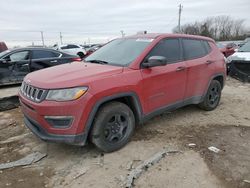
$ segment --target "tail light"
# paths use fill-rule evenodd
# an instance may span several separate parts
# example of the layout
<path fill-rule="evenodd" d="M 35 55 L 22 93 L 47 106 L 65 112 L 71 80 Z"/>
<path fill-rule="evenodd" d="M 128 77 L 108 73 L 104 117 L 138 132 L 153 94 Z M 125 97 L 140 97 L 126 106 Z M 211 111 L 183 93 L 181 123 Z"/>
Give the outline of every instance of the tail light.
<path fill-rule="evenodd" d="M 83 60 L 79 57 L 80 58 L 74 58 L 71 60 L 76 61 L 81 61 Z"/>

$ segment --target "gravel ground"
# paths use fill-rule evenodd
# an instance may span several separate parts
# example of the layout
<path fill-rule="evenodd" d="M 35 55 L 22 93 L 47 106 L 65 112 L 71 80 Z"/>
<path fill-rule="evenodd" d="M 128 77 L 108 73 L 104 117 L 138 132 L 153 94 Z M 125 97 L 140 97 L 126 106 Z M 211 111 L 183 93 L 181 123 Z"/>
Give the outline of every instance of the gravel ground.
<path fill-rule="evenodd" d="M 0 187 L 57 187 L 55 188 L 64 187 L 123 187 L 128 173 L 149 158 L 153 156 L 164 148 L 171 150 L 178 150 L 182 153 L 169 154 L 142 173 L 140 177 L 134 181 L 134 187 L 161 187 L 194 188 L 198 187 L 229 188 L 241 187 L 245 188 L 250 187 L 250 95 L 250 85 L 242 83 L 230 78 L 227 83 L 224 89 L 220 106 L 215 110 L 211 112 L 205 112 L 192 105 L 175 111 L 158 116 L 136 129 L 135 134 L 129 144 L 119 151 L 107 154 L 103 154 L 91 145 L 83 147 L 79 147 L 61 144 L 49 143 L 45 143 L 37 138 L 24 126 L 20 109 L 16 109 L 0 113 L 0 163 L 3 163 L 17 160 L 33 152 L 38 151 L 42 153 L 47 153 L 47 157 L 36 163 L 29 166 L 21 167 L 17 167 L 0 171 Z M 210 145 L 221 149 L 217 154 L 207 149 Z M 195 143 L 193 147 L 187 145 L 191 143 Z"/>

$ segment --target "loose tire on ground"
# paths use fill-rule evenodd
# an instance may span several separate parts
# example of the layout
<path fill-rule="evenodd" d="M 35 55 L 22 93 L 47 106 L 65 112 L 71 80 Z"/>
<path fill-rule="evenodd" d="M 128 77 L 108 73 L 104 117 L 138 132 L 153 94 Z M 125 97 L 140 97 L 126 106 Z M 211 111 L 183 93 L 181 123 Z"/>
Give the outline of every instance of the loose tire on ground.
<path fill-rule="evenodd" d="M 222 86 L 221 86 L 220 82 L 216 80 L 212 80 L 209 87 L 206 95 L 204 101 L 199 104 L 198 106 L 202 109 L 208 111 L 214 110 L 218 105 L 220 101 L 221 95 Z"/>
<path fill-rule="evenodd" d="M 126 104 L 118 102 L 110 102 L 101 107 L 98 112 L 94 121 L 93 126 L 90 137 L 91 141 L 101 150 L 105 152 L 111 152 L 119 149 L 126 145 L 129 141 L 134 132 L 135 124 L 135 119 L 134 115 L 132 111 Z"/>

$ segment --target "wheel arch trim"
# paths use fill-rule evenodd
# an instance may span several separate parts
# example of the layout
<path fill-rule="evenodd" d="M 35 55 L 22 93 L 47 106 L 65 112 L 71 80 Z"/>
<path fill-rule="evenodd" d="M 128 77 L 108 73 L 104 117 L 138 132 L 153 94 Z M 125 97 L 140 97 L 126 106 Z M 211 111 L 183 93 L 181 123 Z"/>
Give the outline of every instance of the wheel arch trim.
<path fill-rule="evenodd" d="M 136 112 L 136 116 L 138 116 L 139 123 L 140 122 L 141 122 L 143 117 L 143 113 L 141 104 L 140 100 L 138 96 L 135 92 L 122 92 L 124 93 L 119 93 L 112 95 L 104 97 L 100 99 L 94 104 L 92 109 L 89 115 L 86 123 L 84 133 L 85 131 L 86 135 L 89 135 L 94 119 L 96 114 L 101 106 L 102 105 L 107 102 L 126 97 L 131 97 L 133 105 L 134 105 Z M 87 140 L 87 136 L 84 141 L 84 144 Z"/>

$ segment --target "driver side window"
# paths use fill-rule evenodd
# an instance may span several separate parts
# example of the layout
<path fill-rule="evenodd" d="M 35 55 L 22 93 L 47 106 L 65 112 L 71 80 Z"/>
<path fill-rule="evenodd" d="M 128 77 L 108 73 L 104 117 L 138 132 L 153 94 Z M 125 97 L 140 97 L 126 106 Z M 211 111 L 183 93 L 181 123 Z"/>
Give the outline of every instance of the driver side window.
<path fill-rule="evenodd" d="M 29 51 L 20 51 L 22 52 L 17 52 L 10 55 L 4 58 L 11 61 L 18 61 L 29 60 Z"/>
<path fill-rule="evenodd" d="M 180 42 L 178 38 L 173 38 L 175 39 L 164 39 L 159 42 L 151 51 L 148 56 L 148 57 L 155 56 L 161 56 L 166 57 L 168 63 L 174 63 L 180 61 L 182 58 L 181 51 Z"/>

